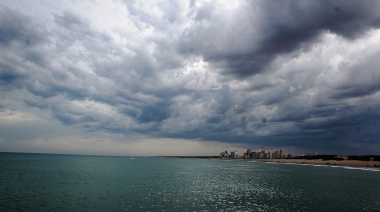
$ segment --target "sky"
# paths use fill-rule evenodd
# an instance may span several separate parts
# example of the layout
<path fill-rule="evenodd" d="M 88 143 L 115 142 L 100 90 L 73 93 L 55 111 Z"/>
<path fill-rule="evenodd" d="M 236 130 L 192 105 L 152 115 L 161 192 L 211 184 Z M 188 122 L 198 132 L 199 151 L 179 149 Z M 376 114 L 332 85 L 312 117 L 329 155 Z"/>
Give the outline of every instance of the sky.
<path fill-rule="evenodd" d="M 223 1 L 193 0 L 187 1 L 79 0 L 1 0 L 0 5 L 0 151 L 81 154 L 149 156 L 168 155 L 217 155 L 221 152 L 237 150 L 242 153 L 245 149 L 273 151 L 280 149 L 284 152 L 297 155 L 310 153 L 327 154 L 380 154 L 380 1 L 323 0 L 287 1 Z"/>

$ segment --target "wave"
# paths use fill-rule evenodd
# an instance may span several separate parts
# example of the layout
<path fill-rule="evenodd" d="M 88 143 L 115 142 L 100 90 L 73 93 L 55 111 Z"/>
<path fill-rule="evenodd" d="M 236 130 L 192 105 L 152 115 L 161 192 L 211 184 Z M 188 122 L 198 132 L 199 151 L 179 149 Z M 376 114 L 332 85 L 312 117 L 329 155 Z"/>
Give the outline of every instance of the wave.
<path fill-rule="evenodd" d="M 318 164 L 302 163 L 288 163 L 270 162 L 266 162 L 264 163 L 277 164 L 284 164 L 293 165 L 310 166 L 321 167 L 338 168 L 342 168 L 352 170 L 356 170 L 371 171 L 380 172 L 380 168 L 372 167 L 359 167 L 347 166 L 329 165 Z"/>
<path fill-rule="evenodd" d="M 354 170 L 358 170 L 373 171 L 380 171 L 380 169 L 378 168 L 363 167 L 355 167 L 343 166 L 342 168 Z"/>

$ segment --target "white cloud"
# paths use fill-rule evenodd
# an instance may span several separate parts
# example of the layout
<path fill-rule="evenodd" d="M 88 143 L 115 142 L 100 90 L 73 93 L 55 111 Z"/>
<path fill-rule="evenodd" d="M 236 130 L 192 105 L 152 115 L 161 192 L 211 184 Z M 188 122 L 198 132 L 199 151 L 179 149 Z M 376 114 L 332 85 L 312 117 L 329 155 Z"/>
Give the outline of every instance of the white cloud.
<path fill-rule="evenodd" d="M 4 111 L 0 111 L 0 122 L 5 123 L 11 124 L 20 123 L 26 123 L 39 122 L 43 122 L 46 121 L 32 114 L 24 112 L 16 111 L 12 111 L 8 109 Z"/>

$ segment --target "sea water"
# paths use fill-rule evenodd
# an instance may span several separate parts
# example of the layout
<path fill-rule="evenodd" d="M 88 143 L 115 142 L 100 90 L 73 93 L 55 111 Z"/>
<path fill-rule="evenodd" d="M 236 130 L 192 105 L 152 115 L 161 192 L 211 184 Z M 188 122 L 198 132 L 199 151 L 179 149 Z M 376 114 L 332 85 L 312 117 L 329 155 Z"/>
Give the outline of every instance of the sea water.
<path fill-rule="evenodd" d="M 0 211 L 380 211 L 380 173 L 378 169 L 352 169 L 341 167 L 301 165 L 238 161 L 164 158 L 143 158 L 41 154 L 0 153 Z"/>

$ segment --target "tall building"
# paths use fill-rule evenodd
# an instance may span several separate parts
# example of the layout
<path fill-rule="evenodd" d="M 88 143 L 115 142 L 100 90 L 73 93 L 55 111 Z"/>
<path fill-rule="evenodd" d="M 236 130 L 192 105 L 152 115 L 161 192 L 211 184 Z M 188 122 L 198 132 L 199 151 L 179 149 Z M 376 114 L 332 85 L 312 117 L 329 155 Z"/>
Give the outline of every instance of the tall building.
<path fill-rule="evenodd" d="M 280 158 L 280 152 L 276 150 L 277 151 L 273 152 L 272 157 L 273 159 L 277 159 Z"/>
<path fill-rule="evenodd" d="M 238 152 L 236 151 L 232 152 L 231 153 L 231 158 L 234 158 L 232 159 L 238 158 Z"/>
<path fill-rule="evenodd" d="M 222 159 L 225 158 L 229 158 L 230 156 L 226 150 L 225 152 L 221 152 L 220 155 L 220 156 Z"/>

